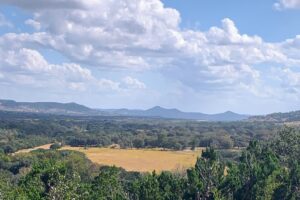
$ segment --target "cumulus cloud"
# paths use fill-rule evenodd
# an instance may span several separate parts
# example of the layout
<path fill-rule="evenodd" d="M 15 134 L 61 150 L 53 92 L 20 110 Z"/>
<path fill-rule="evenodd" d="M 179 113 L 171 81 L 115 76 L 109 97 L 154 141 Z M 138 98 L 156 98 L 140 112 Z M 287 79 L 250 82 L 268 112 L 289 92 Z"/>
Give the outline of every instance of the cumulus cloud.
<path fill-rule="evenodd" d="M 137 79 L 133 78 L 129 76 L 128 76 L 124 78 L 123 77 L 123 82 L 124 82 L 126 87 L 136 89 L 145 89 L 146 87 L 146 85 L 142 82 Z"/>
<path fill-rule="evenodd" d="M 51 2 L 49 1 L 43 1 L 43 6 L 39 6 L 35 5 L 34 18 L 26 23 L 38 23 L 46 32 L 25 36 L 13 36 L 16 41 L 20 37 L 27 41 L 35 42 L 48 48 L 52 48 L 61 52 L 74 61 L 104 68 L 121 68 L 142 70 L 177 65 L 183 60 L 187 60 L 192 58 L 192 62 L 198 65 L 217 65 L 243 61 L 246 64 L 261 62 L 268 60 L 280 60 L 282 56 L 275 47 L 265 44 L 259 36 L 250 36 L 240 33 L 232 20 L 226 18 L 222 22 L 222 27 L 213 27 L 206 32 L 195 31 L 191 30 L 181 30 L 179 24 L 181 20 L 180 15 L 175 9 L 165 8 L 163 4 L 160 0 L 128 0 L 120 2 L 110 1 L 92 1 L 88 3 L 94 6 L 86 6 L 86 1 L 72 0 L 72 5 L 79 5 L 71 9 L 65 6 L 66 1 L 63 0 Z M 25 9 L 30 9 L 18 1 L 11 2 Z M 54 3 L 55 6 L 47 5 Z"/>
<path fill-rule="evenodd" d="M 120 90 L 120 84 L 121 83 L 117 82 L 107 79 L 101 79 L 97 81 L 97 85 L 99 89 L 103 91 L 104 90 L 109 90 L 114 91 L 118 90 L 116 91 Z"/>
<path fill-rule="evenodd" d="M 137 89 L 146 89 L 146 85 L 142 82 L 135 78 L 129 76 L 125 76 L 120 82 L 107 79 L 103 78 L 103 79 L 98 80 L 97 85 L 100 90 L 105 91 L 109 90 L 112 91 L 127 92 L 128 90 Z"/>
<path fill-rule="evenodd" d="M 290 68 L 286 67 L 281 67 L 283 68 L 279 68 L 273 69 L 273 74 L 276 74 L 276 76 L 279 82 L 282 89 L 289 93 L 295 94 L 299 94 L 300 92 L 300 74 L 299 70 L 298 72 Z"/>
<path fill-rule="evenodd" d="M 83 68 L 77 64 L 69 63 L 65 63 L 57 65 L 48 63 L 44 58 L 38 51 L 31 49 L 24 48 L 18 49 L 0 49 L 0 63 L 1 65 L 0 70 L 3 74 L 3 77 L 0 82 L 4 82 L 14 84 L 18 86 L 22 86 L 26 85 L 31 87 L 48 88 L 52 87 L 57 88 L 69 88 L 73 89 L 77 88 L 82 90 L 83 86 L 79 87 L 79 86 L 94 80 L 94 78 L 91 73 L 87 68 Z"/>
<path fill-rule="evenodd" d="M 93 78 L 89 69 L 83 68 L 76 64 L 70 63 L 64 63 L 60 65 L 49 64 L 40 53 L 35 50 L 23 48 L 22 49 L 16 50 L 1 51 L 0 58 L 1 56 L 1 63 L 2 67 L 1 67 L 3 71 L 24 74 L 40 74 L 44 75 L 53 76 L 57 78 L 62 77 L 67 80 L 72 81 L 77 81 L 90 80 Z"/>
<path fill-rule="evenodd" d="M 180 29 L 179 24 L 181 19 L 179 13 L 173 9 L 165 8 L 161 1 L 157 0 L 146 1 L 142 0 L 129 0 L 121 2 L 105 1 L 96 1 L 92 7 L 83 6 L 71 9 L 65 6 L 64 1 L 57 1 L 61 6 L 35 7 L 34 14 L 34 22 L 39 23 L 45 32 L 39 32 L 32 34 L 10 34 L 3 36 L 15 46 L 17 42 L 30 46 L 35 45 L 55 49 L 68 57 L 72 61 L 108 69 L 114 68 L 134 70 L 145 70 L 175 66 L 181 70 L 180 74 L 184 74 L 194 70 L 202 76 L 204 82 L 220 81 L 221 77 L 225 78 L 226 71 L 234 69 L 236 73 L 245 66 L 249 66 L 261 62 L 281 60 L 285 58 L 274 46 L 264 43 L 260 37 L 240 34 L 233 21 L 229 19 L 223 19 L 221 28 L 213 27 L 206 32 Z M 21 2 L 18 6 L 30 9 Z M 228 73 L 227 81 L 234 78 Z M 250 68 L 247 73 L 253 73 Z M 219 76 L 220 71 L 223 75 Z M 190 69 L 186 70 L 189 65 Z"/>
<path fill-rule="evenodd" d="M 56 88 L 63 88 L 81 92 L 89 90 L 96 92 L 118 92 L 127 91 L 131 89 L 141 89 L 146 88 L 144 84 L 138 80 L 129 76 L 123 79 L 119 82 L 104 78 L 96 78 L 88 68 L 83 67 L 78 64 L 73 63 L 51 64 L 36 50 L 27 48 L 19 48 L 19 45 L 7 45 L 10 41 L 0 37 L 0 44 L 4 44 L 0 48 L 0 83 L 8 83 L 39 88 L 47 88 L 51 87 Z M 26 43 L 22 45 L 26 47 Z"/>
<path fill-rule="evenodd" d="M 8 4 L 18 6 L 18 7 L 32 10 L 41 9 L 81 9 L 86 8 L 92 6 L 96 3 L 97 3 L 97 0 L 81 1 L 83 0 L 49 0 L 45 1 L 35 0 L 28 0 L 24 1 L 14 0 L 0 0 L 0 3 L 4 4 Z"/>
<path fill-rule="evenodd" d="M 41 28 L 41 24 L 38 22 L 34 20 L 30 19 L 29 19 L 25 21 L 25 24 L 30 26 L 34 28 L 35 30 L 39 31 Z"/>
<path fill-rule="evenodd" d="M 8 83 L 26 86 L 44 88 L 49 88 L 49 87 L 69 89 L 79 91 L 93 90 L 96 91 L 121 91 L 123 88 L 128 89 L 127 85 L 142 84 L 142 83 L 132 77 L 132 82 L 127 83 L 123 86 L 118 82 L 102 78 L 99 79 L 93 76 L 90 70 L 73 63 L 51 64 L 36 50 L 24 48 L 19 49 L 7 48 L 0 48 L 0 83 Z"/>
<path fill-rule="evenodd" d="M 273 95 L 272 88 L 264 86 L 268 84 L 267 78 L 270 68 L 274 66 L 286 66 L 290 68 L 300 65 L 300 36 L 278 43 L 267 43 L 259 36 L 240 33 L 239 29 L 231 19 L 226 18 L 221 21 L 221 26 L 214 26 L 206 30 L 180 29 L 180 14 L 177 10 L 165 7 L 161 0 L 126 0 L 122 1 L 74 0 L 47 0 L 43 1 L 35 0 L 20 1 L 16 0 L 0 0 L 0 3 L 13 5 L 32 13 L 32 19 L 25 21 L 26 24 L 35 27 L 36 33 L 9 33 L 0 37 L 0 46 L 10 48 L 3 50 L 3 62 L 12 69 L 17 70 L 24 76 L 37 71 L 57 77 L 65 74 L 62 79 L 69 83 L 69 88 L 76 90 L 84 90 L 88 88 L 85 82 L 93 82 L 93 87 L 100 90 L 123 91 L 129 89 L 146 89 L 145 83 L 133 77 L 126 77 L 122 80 L 112 80 L 104 78 L 95 78 L 91 72 L 92 67 L 97 69 L 111 71 L 116 70 L 123 71 L 153 71 L 161 74 L 168 79 L 178 82 L 196 93 L 203 92 L 242 92 L 247 91 L 256 96 Z M 69 59 L 71 63 L 56 65 L 50 64 L 39 54 L 38 49 L 53 49 Z M 295 8 L 299 7 L 299 1 L 293 0 L 281 0 L 275 6 L 279 8 Z M 291 75 L 296 72 L 290 70 Z M 7 67 L 5 73 L 9 73 Z"/>
<path fill-rule="evenodd" d="M 275 9 L 279 10 L 288 9 L 300 9 L 300 1 L 298 0 L 280 0 L 273 5 Z"/>
<path fill-rule="evenodd" d="M 97 65 L 101 67 L 138 68 L 148 68 L 152 65 L 160 66 L 165 63 L 163 58 L 157 58 L 157 51 L 166 52 L 182 45 L 182 36 L 177 31 L 180 19 L 179 14 L 176 10 L 164 8 L 163 4 L 158 0 L 144 1 L 137 0 L 115 1 L 60 1 L 44 1 L 39 3 L 14 1 L 3 1 L 1 2 L 12 4 L 20 7 L 24 9 L 31 9 L 30 4 L 34 9 L 34 22 L 39 23 L 46 32 L 48 38 L 50 37 L 53 42 L 51 44 L 47 44 L 49 48 L 54 48 L 63 52 L 73 60 L 88 63 L 86 64 Z M 71 9 L 68 4 L 77 6 Z"/>

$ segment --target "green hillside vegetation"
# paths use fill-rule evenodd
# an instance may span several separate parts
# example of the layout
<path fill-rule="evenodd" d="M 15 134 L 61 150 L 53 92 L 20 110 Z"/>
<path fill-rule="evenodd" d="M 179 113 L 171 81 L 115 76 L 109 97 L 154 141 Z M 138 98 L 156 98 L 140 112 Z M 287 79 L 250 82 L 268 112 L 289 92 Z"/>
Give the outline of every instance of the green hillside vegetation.
<path fill-rule="evenodd" d="M 118 144 L 123 148 L 162 148 L 180 150 L 188 148 L 204 147 L 211 146 L 217 149 L 230 149 L 234 147 L 247 147 L 248 143 L 253 139 L 262 140 L 267 140 L 273 137 L 280 126 L 273 123 L 255 122 L 204 122 L 177 120 L 169 120 L 142 118 L 118 117 L 104 117 L 64 116 L 41 114 L 37 114 L 10 112 L 0 112 L 0 151 L 7 153 L 12 153 L 18 150 L 37 146 L 50 143 L 59 142 L 66 145 L 84 147 L 105 147 L 114 144 Z"/>
<path fill-rule="evenodd" d="M 42 199 L 108 199 L 115 200 L 126 199 L 138 200 L 211 199 L 296 199 L 300 199 L 300 132 L 287 128 L 279 132 L 278 136 L 268 142 L 262 142 L 252 141 L 239 158 L 239 162 L 224 162 L 220 160 L 217 152 L 212 148 L 207 148 L 196 162 L 194 167 L 189 169 L 184 173 L 163 172 L 159 174 L 155 173 L 145 173 L 127 172 L 122 169 L 114 167 L 101 167 L 90 162 L 82 153 L 70 151 L 40 150 L 24 155 L 10 155 L 0 154 L 0 199 L 33 199 L 37 200 Z"/>

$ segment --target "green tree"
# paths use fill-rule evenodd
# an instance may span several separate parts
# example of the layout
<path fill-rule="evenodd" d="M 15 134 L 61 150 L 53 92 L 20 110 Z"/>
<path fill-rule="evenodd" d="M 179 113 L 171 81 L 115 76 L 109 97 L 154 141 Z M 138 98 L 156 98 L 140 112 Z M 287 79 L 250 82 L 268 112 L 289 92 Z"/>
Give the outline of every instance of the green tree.
<path fill-rule="evenodd" d="M 151 174 L 146 174 L 139 179 L 134 182 L 132 187 L 133 187 L 132 191 L 133 193 L 132 198 L 136 200 L 162 200 L 163 198 L 160 193 L 160 187 L 157 174 L 156 175 L 155 171 Z"/>
<path fill-rule="evenodd" d="M 185 179 L 178 175 L 175 175 L 170 172 L 163 172 L 158 176 L 157 180 L 158 179 L 160 191 L 160 196 L 165 200 L 179 200 L 183 198 L 185 187 L 185 183 L 186 183 Z"/>
<path fill-rule="evenodd" d="M 213 148 L 207 148 L 202 154 L 201 158 L 198 158 L 194 169 L 188 170 L 188 190 L 185 196 L 188 199 L 218 199 L 219 195 L 218 188 L 224 178 L 224 174 L 225 166 L 218 158 L 217 154 Z"/>
<path fill-rule="evenodd" d="M 283 181 L 282 175 L 283 177 L 285 174 L 284 169 L 280 167 L 280 162 L 276 155 L 272 152 L 270 148 L 255 141 L 250 143 L 246 151 L 244 151 L 240 159 L 240 163 L 229 166 L 228 174 L 220 187 L 222 192 L 224 196 L 228 197 L 232 197 L 235 199 L 272 199 L 275 192 L 281 185 Z"/>
<path fill-rule="evenodd" d="M 116 167 L 105 167 L 100 170 L 100 174 L 96 177 L 92 183 L 91 191 L 92 195 L 91 194 L 91 199 L 106 200 L 123 200 L 128 199 L 128 194 L 124 191 L 120 178 L 120 171 L 121 170 Z"/>

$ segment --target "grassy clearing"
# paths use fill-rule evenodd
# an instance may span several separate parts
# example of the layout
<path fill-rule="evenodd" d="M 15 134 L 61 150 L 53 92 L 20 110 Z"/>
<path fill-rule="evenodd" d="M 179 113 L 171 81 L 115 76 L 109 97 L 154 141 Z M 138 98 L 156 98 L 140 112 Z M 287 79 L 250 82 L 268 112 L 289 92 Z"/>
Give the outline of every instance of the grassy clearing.
<path fill-rule="evenodd" d="M 93 162 L 101 165 L 116 166 L 124 168 L 128 171 L 151 172 L 154 170 L 158 172 L 164 171 L 181 171 L 186 169 L 195 165 L 197 157 L 201 155 L 202 148 L 198 148 L 194 151 L 189 150 L 181 151 L 175 151 L 158 149 L 123 149 L 103 148 L 99 148 L 95 147 L 91 148 L 75 147 L 65 146 L 60 150 L 72 150 L 82 152 Z M 44 145 L 28 149 L 19 150 L 14 154 L 28 153 L 34 150 L 41 149 L 50 149 L 51 144 Z"/>
<path fill-rule="evenodd" d="M 292 122 L 285 122 L 284 125 L 291 127 L 296 128 L 300 126 L 300 121 L 294 121 Z"/>
<path fill-rule="evenodd" d="M 23 149 L 18 151 L 13 154 L 28 153 L 35 150 L 41 149 L 45 149 L 46 150 L 51 148 L 49 147 L 53 144 L 52 143 L 50 144 L 46 144 L 41 146 L 33 147 L 35 148 Z"/>
<path fill-rule="evenodd" d="M 112 166 L 113 165 L 124 168 L 128 171 L 150 172 L 154 170 L 158 171 L 158 172 L 166 170 L 171 171 L 180 171 L 188 168 L 194 166 L 197 158 L 201 153 L 201 149 L 197 149 L 196 151 L 165 151 L 157 149 L 122 149 L 100 148 L 90 148 L 86 149 L 81 147 L 71 147 L 67 146 L 62 148 L 62 150 L 72 150 L 79 151 L 85 153 L 88 158 L 92 161 L 99 164 Z"/>

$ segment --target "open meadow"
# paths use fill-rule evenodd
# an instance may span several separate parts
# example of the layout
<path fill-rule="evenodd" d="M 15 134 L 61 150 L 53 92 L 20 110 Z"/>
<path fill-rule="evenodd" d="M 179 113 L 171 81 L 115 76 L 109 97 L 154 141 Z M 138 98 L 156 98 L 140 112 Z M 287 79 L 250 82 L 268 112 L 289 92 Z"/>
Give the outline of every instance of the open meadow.
<path fill-rule="evenodd" d="M 41 149 L 46 150 L 51 148 L 49 147 L 53 144 L 51 143 L 49 144 L 47 144 L 31 148 L 26 149 L 22 149 L 14 153 L 14 154 L 27 153 L 28 153 L 35 150 Z"/>
<path fill-rule="evenodd" d="M 101 148 L 93 148 L 73 147 L 67 146 L 62 148 L 62 150 L 72 150 L 82 152 L 93 162 L 98 164 L 111 166 L 115 165 L 116 166 L 121 167 L 128 171 L 150 172 L 154 170 L 159 171 L 174 171 L 186 169 L 194 166 L 197 158 L 201 153 L 201 148 L 194 151 L 174 151 L 155 149 L 123 149 Z"/>
<path fill-rule="evenodd" d="M 128 171 L 148 172 L 152 172 L 154 170 L 158 172 L 165 171 L 181 171 L 194 166 L 196 162 L 197 157 L 201 155 L 202 149 L 198 148 L 194 151 L 189 150 L 177 151 L 157 149 L 115 149 L 111 148 L 89 147 L 91 148 L 78 147 L 64 146 L 59 150 L 67 150 L 78 151 L 83 153 L 93 162 L 101 165 L 114 166 L 121 167 Z M 49 149 L 52 144 L 47 144 L 37 147 L 28 149 L 24 149 L 17 152 L 14 154 L 24 153 L 28 153 L 34 150 L 43 149 Z"/>

